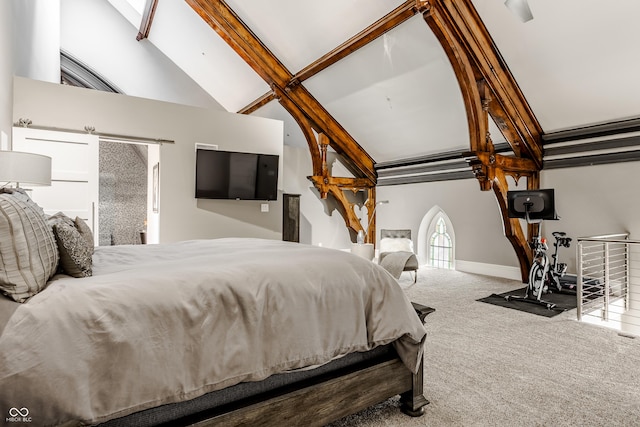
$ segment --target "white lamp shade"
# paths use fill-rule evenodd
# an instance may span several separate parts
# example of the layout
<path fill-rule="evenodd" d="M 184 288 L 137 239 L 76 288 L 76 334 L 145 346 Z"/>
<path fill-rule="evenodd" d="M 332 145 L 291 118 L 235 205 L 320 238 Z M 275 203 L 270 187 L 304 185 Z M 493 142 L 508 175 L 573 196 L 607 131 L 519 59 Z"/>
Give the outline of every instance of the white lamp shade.
<path fill-rule="evenodd" d="M 38 154 L 13 151 L 0 150 L 0 183 L 5 182 L 14 182 L 14 183 L 45 186 L 51 185 L 51 157 Z"/>

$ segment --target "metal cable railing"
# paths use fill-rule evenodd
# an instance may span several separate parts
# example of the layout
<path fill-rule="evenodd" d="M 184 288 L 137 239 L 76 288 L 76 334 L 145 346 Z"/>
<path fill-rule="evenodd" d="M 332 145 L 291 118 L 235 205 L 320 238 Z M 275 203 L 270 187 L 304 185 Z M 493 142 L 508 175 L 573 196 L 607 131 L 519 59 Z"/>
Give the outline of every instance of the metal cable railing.
<path fill-rule="evenodd" d="M 615 328 L 623 332 L 640 335 L 640 241 L 628 239 L 628 233 L 577 238 L 578 277 L 577 284 L 577 312 L 578 320 L 587 321 Z"/>

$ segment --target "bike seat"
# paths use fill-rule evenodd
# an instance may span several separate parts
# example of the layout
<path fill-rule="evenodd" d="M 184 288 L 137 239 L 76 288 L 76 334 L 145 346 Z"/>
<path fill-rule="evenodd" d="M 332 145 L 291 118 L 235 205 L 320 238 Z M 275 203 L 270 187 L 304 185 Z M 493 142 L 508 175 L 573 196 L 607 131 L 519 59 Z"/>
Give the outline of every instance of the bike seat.
<path fill-rule="evenodd" d="M 566 234 L 566 232 L 554 232 L 551 234 L 555 237 L 561 236 L 565 236 Z"/>

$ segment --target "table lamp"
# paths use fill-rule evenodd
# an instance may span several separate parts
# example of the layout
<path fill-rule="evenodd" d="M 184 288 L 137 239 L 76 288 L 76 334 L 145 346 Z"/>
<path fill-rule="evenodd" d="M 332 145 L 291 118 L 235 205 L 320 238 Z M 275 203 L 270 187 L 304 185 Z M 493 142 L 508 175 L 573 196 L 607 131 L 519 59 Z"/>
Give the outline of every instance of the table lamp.
<path fill-rule="evenodd" d="M 15 187 L 19 187 L 21 183 L 31 186 L 51 186 L 51 157 L 38 154 L 14 151 L 0 150 L 0 183 L 4 183 L 3 187 L 11 183 L 15 183 Z"/>

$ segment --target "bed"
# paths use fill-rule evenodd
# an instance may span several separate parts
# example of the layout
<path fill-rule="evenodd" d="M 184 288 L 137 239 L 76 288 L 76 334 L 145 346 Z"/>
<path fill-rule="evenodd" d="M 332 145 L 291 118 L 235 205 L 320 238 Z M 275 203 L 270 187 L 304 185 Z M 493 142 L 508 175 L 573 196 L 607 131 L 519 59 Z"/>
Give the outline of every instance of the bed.
<path fill-rule="evenodd" d="M 422 393 L 422 352 L 426 334 L 424 326 L 395 280 L 383 268 L 355 255 L 332 249 L 264 239 L 232 238 L 208 240 L 195 240 L 159 245 L 128 245 L 96 248 L 91 257 L 91 276 L 75 277 L 57 272 L 39 291 L 20 303 L 4 297 L 0 301 L 0 413 L 21 418 L 26 412 L 32 425 L 301 425 L 322 425 L 400 393 L 404 412 L 418 416 L 427 402 Z"/>

